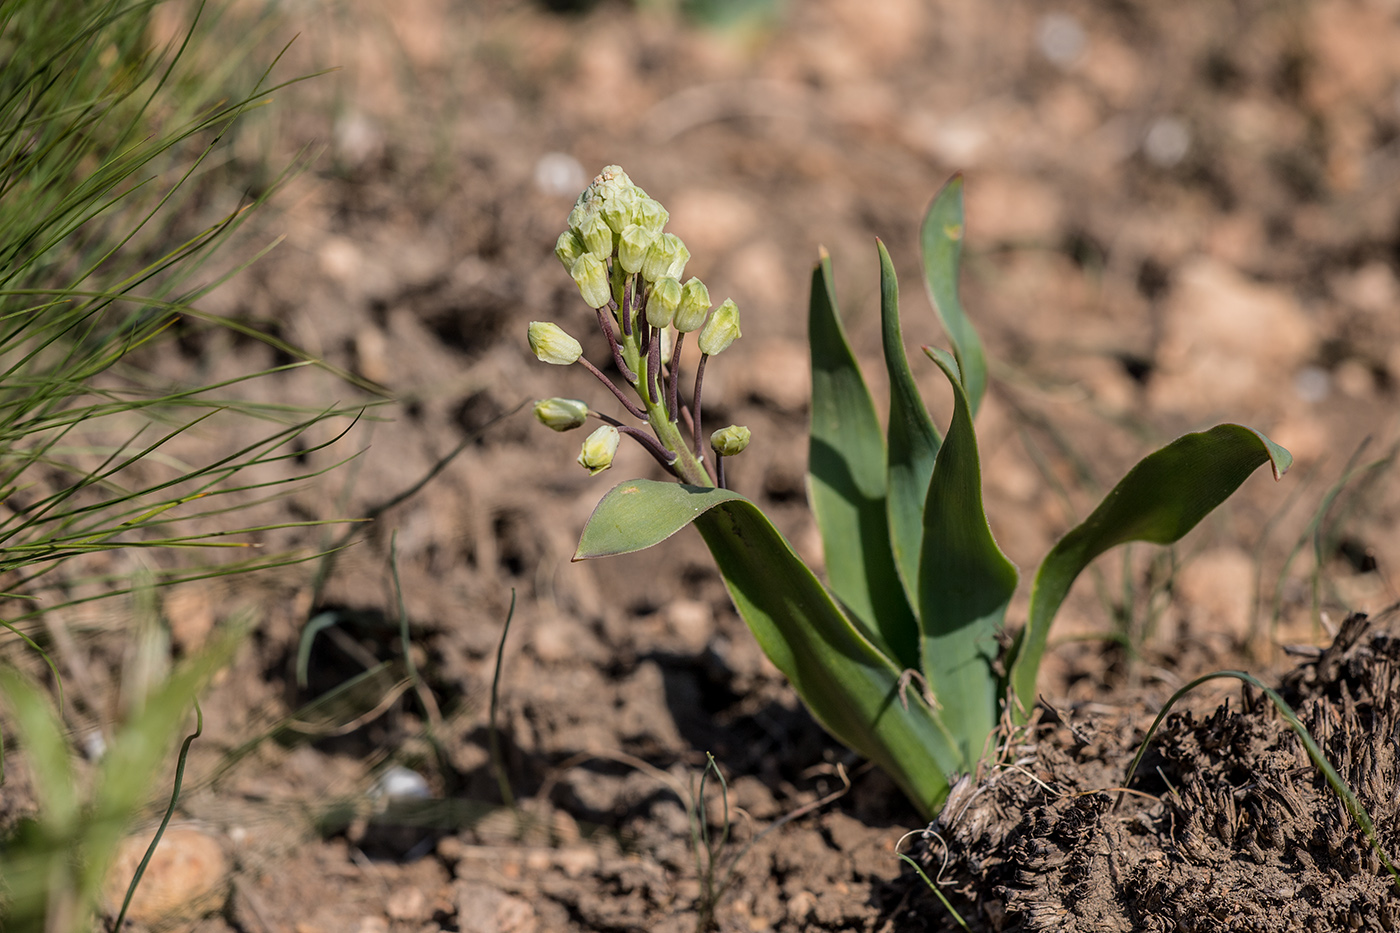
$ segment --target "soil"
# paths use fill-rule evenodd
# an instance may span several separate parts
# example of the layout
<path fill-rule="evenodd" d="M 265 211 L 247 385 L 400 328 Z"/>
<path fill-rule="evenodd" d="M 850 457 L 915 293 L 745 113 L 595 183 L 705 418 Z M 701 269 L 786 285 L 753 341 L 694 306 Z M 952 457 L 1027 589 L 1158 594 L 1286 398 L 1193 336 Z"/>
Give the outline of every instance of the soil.
<path fill-rule="evenodd" d="M 306 473 L 356 459 L 255 510 L 273 521 L 370 516 L 332 557 L 233 582 L 192 582 L 164 593 L 162 610 L 177 655 L 248 610 L 258 622 L 210 693 L 179 814 L 214 890 L 140 908 L 131 928 L 263 932 L 605 930 L 956 930 L 952 917 L 895 853 L 915 851 L 973 929 L 1389 929 L 1397 898 L 1352 824 L 1260 700 L 1213 684 L 1168 720 L 1120 806 L 1113 806 L 1135 743 L 1174 688 L 1213 668 L 1244 668 L 1279 682 L 1373 814 L 1386 852 L 1395 852 L 1394 640 L 1379 630 L 1293 674 L 1284 646 L 1319 649 L 1350 610 L 1378 613 L 1399 598 L 1400 502 L 1392 465 L 1400 414 L 1400 11 L 1380 0 L 1148 3 L 815 0 L 779 5 L 773 19 L 732 28 L 705 27 L 660 5 L 352 1 L 284 6 L 271 32 L 296 40 L 278 72 L 343 69 L 283 92 L 232 141 L 231 165 L 245 172 L 312 144 L 312 166 L 277 195 L 248 249 L 284 235 L 279 247 L 209 297 L 205 307 L 283 338 L 383 391 L 369 392 L 321 369 L 292 369 L 239 388 L 252 400 L 317 406 L 379 401 L 343 440 L 292 465 Z M 1042 675 L 1041 724 L 1005 763 L 963 786 L 933 837 L 892 784 L 823 735 L 752 641 L 693 532 L 633 557 L 569 563 L 588 512 L 614 481 L 657 472 L 644 451 L 624 447 L 610 473 L 590 479 L 574 462 L 578 440 L 533 423 L 527 402 L 556 394 L 607 403 L 586 372 L 537 363 L 524 344 L 529 320 L 556 320 L 600 363 L 607 349 L 551 250 L 578 190 L 612 162 L 666 205 L 713 297 L 739 302 L 745 336 L 706 370 L 707 417 L 750 426 L 755 441 L 728 471 L 816 568 L 821 552 L 804 498 L 807 280 L 819 246 L 829 249 L 851 340 L 880 398 L 876 235 L 888 245 L 904 286 L 907 341 L 942 341 L 920 289 L 915 237 L 925 204 L 955 170 L 967 177 L 964 299 L 987 344 L 995 381 L 978 420 L 989 521 L 1024 580 L 1008 618 L 1019 625 L 1036 562 L 1137 458 L 1180 433 L 1227 419 L 1256 426 L 1293 451 L 1297 465 L 1279 486 L 1262 473 L 1171 552 L 1140 548 L 1103 557 L 1066 602 Z M 76 743 L 119 724 L 134 613 L 119 602 L 50 619 Z M 287 361 L 264 344 L 193 326 L 150 366 L 162 378 L 213 382 Z M 245 439 L 238 426 L 189 435 L 174 453 L 206 462 Z M 491 763 L 491 689 L 506 620 L 497 721 L 510 808 Z M 24 760 L 7 744 L 6 822 L 27 806 Z M 268 534 L 258 543 L 321 551 L 341 536 L 317 529 Z M 935 366 L 914 366 L 937 421 L 951 408 Z M 399 589 L 421 687 L 405 690 Z M 385 678 L 311 705 L 382 660 Z M 695 845 L 695 801 L 704 800 L 714 858 Z M 296 679 L 298 645 L 316 619 L 305 688 Z M 129 575 L 151 556 L 118 555 L 102 572 Z M 244 194 L 233 187 L 206 205 L 211 217 Z"/>
<path fill-rule="evenodd" d="M 926 862 L 949 892 L 959 891 L 993 930 L 1393 930 L 1397 924 L 1396 878 L 1271 702 L 1246 688 L 1239 711 L 1224 703 L 1201 720 L 1190 713 L 1169 713 L 1131 783 L 1122 780 L 1143 737 L 1127 722 L 1061 722 L 1034 732 L 1034 744 L 1015 749 L 1021 761 L 961 787 L 925 836 Z M 1345 621 L 1333 644 L 1284 678 L 1282 694 L 1369 814 L 1384 852 L 1396 835 L 1396 666 L 1400 644 L 1390 632 L 1364 636 L 1368 619 L 1359 613 Z"/>

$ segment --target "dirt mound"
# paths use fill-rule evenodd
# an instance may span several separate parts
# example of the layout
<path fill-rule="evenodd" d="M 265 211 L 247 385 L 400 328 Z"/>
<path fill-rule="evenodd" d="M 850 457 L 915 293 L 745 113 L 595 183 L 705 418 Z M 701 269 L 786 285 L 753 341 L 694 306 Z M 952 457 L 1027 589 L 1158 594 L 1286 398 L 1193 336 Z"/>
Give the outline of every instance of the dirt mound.
<path fill-rule="evenodd" d="M 977 903 L 981 918 L 993 930 L 1059 931 L 1394 930 L 1400 917 L 1400 896 L 1385 865 L 1268 699 L 1247 690 L 1239 710 L 1227 702 L 1202 719 L 1187 711 L 1168 716 L 1120 802 L 1118 786 L 1142 734 L 1124 725 L 1061 723 L 1043 728 L 1025 756 L 979 784 L 965 780 L 926 837 L 928 873 Z M 1282 693 L 1373 819 L 1381 843 L 1389 853 L 1397 841 L 1400 788 L 1395 741 L 1400 725 L 1400 637 L 1369 629 L 1365 615 L 1349 617 L 1333 644 L 1287 676 Z"/>

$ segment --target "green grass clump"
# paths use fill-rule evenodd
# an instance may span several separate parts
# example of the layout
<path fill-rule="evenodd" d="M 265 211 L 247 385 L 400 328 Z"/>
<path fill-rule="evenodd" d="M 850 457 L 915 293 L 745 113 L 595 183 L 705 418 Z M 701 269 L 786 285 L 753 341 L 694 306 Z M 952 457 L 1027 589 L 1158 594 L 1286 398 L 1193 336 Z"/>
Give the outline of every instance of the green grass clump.
<path fill-rule="evenodd" d="M 19 736 L 40 809 L 0 841 L 0 929 L 91 930 L 103 873 L 124 833 L 147 804 L 202 685 L 231 655 L 235 625 L 157 684 L 110 740 L 89 787 L 75 768 L 58 671 L 40 626 L 39 597 L 47 610 L 137 589 L 128 581 L 76 576 L 93 570 L 73 561 L 95 553 L 132 548 L 257 556 L 237 561 L 164 558 L 148 572 L 154 585 L 284 565 L 303 555 L 254 551 L 268 533 L 318 521 L 251 523 L 237 516 L 306 477 L 290 461 L 332 441 L 300 438 L 327 418 L 349 422 L 356 409 L 310 410 L 240 401 L 237 384 L 318 363 L 246 324 L 200 312 L 196 303 L 229 276 L 208 273 L 204 265 L 286 177 L 224 157 L 242 119 L 284 85 L 270 82 L 271 67 L 252 67 L 247 36 L 240 48 L 215 47 L 205 4 L 63 0 L 0 0 L 0 600 L 0 646 L 17 640 L 43 656 L 55 678 L 48 689 L 0 663 L 0 738 Z M 162 375 L 156 362 L 179 334 L 217 326 L 265 341 L 294 361 L 210 385 L 190 385 Z M 239 438 L 233 449 L 205 453 L 196 428 L 216 426 L 208 435 Z"/>

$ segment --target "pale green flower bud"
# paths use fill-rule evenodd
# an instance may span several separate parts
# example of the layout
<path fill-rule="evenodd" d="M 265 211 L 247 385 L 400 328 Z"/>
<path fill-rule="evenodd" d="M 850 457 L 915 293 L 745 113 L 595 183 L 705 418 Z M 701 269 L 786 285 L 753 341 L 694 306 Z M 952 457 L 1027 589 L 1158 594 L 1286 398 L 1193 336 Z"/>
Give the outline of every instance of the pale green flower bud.
<path fill-rule="evenodd" d="M 594 181 L 594 185 L 603 186 L 612 183 L 620 187 L 631 187 L 633 183 L 625 171 L 619 165 L 613 164 L 604 167 Z"/>
<path fill-rule="evenodd" d="M 611 298 L 608 277 L 608 270 L 604 263 L 589 251 L 578 258 L 571 269 L 570 274 L 578 286 L 585 301 L 590 307 L 599 308 L 606 306 Z"/>
<path fill-rule="evenodd" d="M 711 448 L 721 456 L 734 456 L 742 452 L 749 444 L 751 437 L 750 429 L 745 426 L 731 425 L 712 433 L 710 440 Z"/>
<path fill-rule="evenodd" d="M 555 254 L 567 270 L 571 270 L 575 261 L 587 250 L 579 236 L 571 230 L 567 230 L 558 237 L 555 249 Z"/>
<path fill-rule="evenodd" d="M 601 209 L 601 215 L 615 233 L 620 235 L 627 226 L 635 223 L 635 215 L 639 200 L 634 190 L 629 187 L 621 189 L 605 200 Z"/>
<path fill-rule="evenodd" d="M 697 277 L 691 277 L 683 286 L 682 295 L 673 322 L 678 331 L 687 332 L 699 329 L 703 324 L 711 306 L 707 287 Z"/>
<path fill-rule="evenodd" d="M 579 428 L 585 423 L 589 412 L 588 404 L 582 400 L 559 398 L 537 400 L 533 408 L 534 415 L 541 423 L 555 431 L 562 432 Z"/>
<path fill-rule="evenodd" d="M 585 220 L 584 225 L 579 229 L 579 234 L 589 253 L 605 263 L 612 257 L 614 246 L 614 233 L 607 223 L 600 214 L 594 213 Z"/>
<path fill-rule="evenodd" d="M 577 361 L 582 355 L 582 349 L 579 343 L 554 323 L 534 321 L 530 323 L 528 331 L 529 345 L 539 360 L 558 365 L 568 365 Z"/>
<path fill-rule="evenodd" d="M 654 282 L 646 306 L 646 320 L 652 327 L 667 328 L 671 323 L 682 296 L 682 287 L 675 278 L 665 277 Z"/>
<path fill-rule="evenodd" d="M 581 231 L 588 219 L 598 212 L 597 204 L 587 200 L 581 195 L 579 199 L 569 213 L 567 220 L 567 224 L 570 230 L 581 237 Z"/>
<path fill-rule="evenodd" d="M 624 271 L 630 275 L 640 271 L 648 249 L 654 238 L 653 234 L 637 224 L 630 224 L 620 232 L 618 248 L 618 259 Z"/>
<path fill-rule="evenodd" d="M 726 299 L 715 311 L 701 332 L 699 339 L 699 346 L 702 353 L 713 356 L 728 348 L 733 341 L 741 336 L 739 324 L 739 312 L 732 299 Z"/>
<path fill-rule="evenodd" d="M 650 283 L 667 276 L 679 279 L 690 256 L 689 251 L 675 234 L 665 233 L 657 237 L 650 246 L 643 263 L 642 272 L 644 279 Z"/>
<path fill-rule="evenodd" d="M 669 214 L 659 201 L 649 198 L 643 197 L 639 202 L 636 209 L 636 222 L 645 228 L 654 235 L 660 235 L 665 225 L 669 220 Z"/>
<path fill-rule="evenodd" d="M 610 467 L 620 442 L 620 433 L 617 428 L 611 425 L 604 425 L 593 432 L 585 439 L 577 461 L 594 475 Z"/>

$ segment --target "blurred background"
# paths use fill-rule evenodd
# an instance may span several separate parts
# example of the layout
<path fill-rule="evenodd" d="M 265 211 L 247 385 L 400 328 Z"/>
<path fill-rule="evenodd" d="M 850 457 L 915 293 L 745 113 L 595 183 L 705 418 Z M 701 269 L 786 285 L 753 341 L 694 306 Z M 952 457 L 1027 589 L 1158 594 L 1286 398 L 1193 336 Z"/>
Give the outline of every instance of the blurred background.
<path fill-rule="evenodd" d="M 1388 0 L 985 3 L 968 0 L 659 0 L 620 2 L 290 0 L 228 4 L 200 48 L 215 61 L 222 43 L 256 43 L 276 80 L 327 72 L 279 91 L 226 138 L 207 197 L 187 208 L 197 224 L 269 185 L 286 164 L 303 165 L 250 220 L 226 256 L 230 267 L 276 239 L 275 248 L 199 302 L 203 310 L 297 347 L 352 376 L 299 368 L 249 384 L 249 398 L 323 408 L 376 403 L 335 445 L 314 434 L 298 464 L 308 472 L 353 460 L 265 507 L 283 519 L 373 517 L 347 536 L 313 529 L 291 543 L 334 556 L 262 575 L 183 584 L 162 596 L 177 653 L 249 606 L 258 614 L 251 636 L 204 701 L 209 730 L 192 755 L 197 779 L 181 810 L 224 854 L 216 910 L 148 914 L 140 923 L 212 930 L 376 930 L 693 929 L 699 883 L 685 797 L 712 752 L 755 829 L 840 787 L 839 767 L 857 766 L 810 722 L 735 616 L 699 538 L 688 532 L 645 554 L 579 565 L 568 561 L 592 505 L 615 481 L 658 473 L 641 449 L 624 447 L 611 472 L 591 479 L 574 461 L 581 435 L 550 433 L 529 416 L 533 399 L 567 395 L 613 411 L 587 372 L 538 363 L 524 342 L 529 320 L 557 321 L 602 365 L 607 347 L 552 248 L 576 196 L 604 165 L 617 163 L 668 210 L 713 298 L 738 302 L 745 336 L 706 370 L 707 417 L 750 426 L 754 443 L 729 465 L 730 485 L 757 501 L 815 567 L 820 546 L 804 500 L 808 281 L 820 246 L 831 252 L 846 328 L 880 399 L 877 236 L 891 251 L 903 285 L 906 341 L 946 346 L 924 295 L 915 237 L 927 203 L 955 171 L 967 179 L 963 300 L 986 341 L 994 382 L 978 420 L 989 520 L 1022 578 L 1135 460 L 1181 433 L 1229 420 L 1256 426 L 1292 451 L 1296 466 L 1279 485 L 1264 473 L 1175 549 L 1105 556 L 1065 605 L 1043 676 L 1046 699 L 1065 708 L 1155 708 L 1176 685 L 1213 666 L 1279 671 L 1282 644 L 1321 643 L 1346 610 L 1377 611 L 1400 598 L 1400 497 L 1393 469 L 1400 424 L 1400 4 Z M 867 771 L 832 809 L 786 826 L 749 854 L 719 914 L 722 929 L 849 929 L 893 919 L 894 839 L 917 822 L 887 781 Z M 278 364 L 282 350 L 224 329 L 185 334 L 179 354 L 151 362 L 207 381 Z M 910 361 L 938 423 L 951 405 L 937 368 L 918 355 Z M 499 670 L 500 770 L 490 762 L 490 693 L 506 618 L 515 607 Z M 94 674 L 92 720 L 117 716 L 118 677 Z M 155 42 L 184 29 L 191 7 L 172 1 L 155 8 Z M 120 624 L 93 622 L 93 643 L 123 637 Z M 88 664 L 121 656 L 112 646 L 82 648 Z M 502 774 L 530 824 L 503 807 Z M 941 929 L 933 914 L 898 929 Z M 400 673 L 355 681 L 387 661 Z M 209 432 L 211 450 L 243 439 Z"/>

